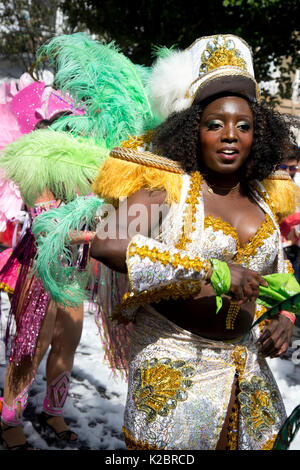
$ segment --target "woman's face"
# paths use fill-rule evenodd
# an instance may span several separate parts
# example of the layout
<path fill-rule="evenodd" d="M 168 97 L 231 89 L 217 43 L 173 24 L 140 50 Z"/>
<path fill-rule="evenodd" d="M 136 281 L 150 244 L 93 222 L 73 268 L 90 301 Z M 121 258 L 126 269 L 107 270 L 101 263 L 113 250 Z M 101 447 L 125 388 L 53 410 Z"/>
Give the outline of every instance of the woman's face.
<path fill-rule="evenodd" d="M 250 152 L 253 140 L 253 115 L 248 103 L 245 99 L 233 96 L 229 96 L 216 99 L 212 102 L 204 109 L 200 123 L 200 137 L 201 161 L 206 169 L 216 173 L 229 174 L 236 173 L 246 160 Z"/>

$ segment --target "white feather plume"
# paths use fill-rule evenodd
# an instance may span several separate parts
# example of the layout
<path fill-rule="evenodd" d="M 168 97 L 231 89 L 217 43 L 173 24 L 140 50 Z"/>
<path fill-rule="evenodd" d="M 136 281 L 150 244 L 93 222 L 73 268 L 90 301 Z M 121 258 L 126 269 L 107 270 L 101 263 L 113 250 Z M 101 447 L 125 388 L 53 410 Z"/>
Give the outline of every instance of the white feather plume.
<path fill-rule="evenodd" d="M 193 66 L 191 54 L 187 51 L 175 51 L 171 53 L 166 57 L 158 58 L 152 68 L 149 80 L 149 87 L 151 104 L 154 110 L 162 119 L 166 119 L 171 113 L 180 111 L 188 108 L 191 104 L 191 99 L 188 95 L 188 90 L 193 80 Z"/>

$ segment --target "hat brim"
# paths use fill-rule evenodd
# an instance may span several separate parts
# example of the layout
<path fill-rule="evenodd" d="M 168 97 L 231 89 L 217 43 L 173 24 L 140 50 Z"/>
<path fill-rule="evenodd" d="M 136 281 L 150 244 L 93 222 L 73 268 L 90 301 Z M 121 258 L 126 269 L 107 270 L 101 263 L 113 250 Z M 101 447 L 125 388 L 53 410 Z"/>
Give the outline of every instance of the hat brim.
<path fill-rule="evenodd" d="M 257 83 L 252 75 L 244 71 L 238 67 L 219 67 L 218 70 L 213 70 L 200 77 L 194 82 L 190 88 L 193 100 L 199 102 L 218 94 L 227 92 L 230 93 L 235 93 L 244 96 L 252 102 L 256 102 L 259 97 L 259 92 Z"/>

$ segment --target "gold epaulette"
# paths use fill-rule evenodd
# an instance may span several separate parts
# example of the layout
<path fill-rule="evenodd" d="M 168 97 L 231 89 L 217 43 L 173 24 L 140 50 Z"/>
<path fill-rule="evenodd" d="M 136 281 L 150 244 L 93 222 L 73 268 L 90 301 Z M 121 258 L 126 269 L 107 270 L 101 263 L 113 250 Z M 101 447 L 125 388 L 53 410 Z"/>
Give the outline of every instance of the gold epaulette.
<path fill-rule="evenodd" d="M 148 151 L 144 151 L 142 152 L 128 148 L 124 147 L 117 147 L 110 152 L 111 157 L 134 163 L 135 163 L 149 167 L 181 174 L 184 173 L 179 163 L 173 161 L 169 159 L 152 153 Z"/>
<path fill-rule="evenodd" d="M 92 186 L 93 192 L 99 196 L 111 201 L 117 206 L 118 200 L 123 197 L 128 197 L 141 189 L 152 190 L 162 190 L 166 191 L 166 201 L 169 205 L 173 202 L 179 202 L 182 183 L 182 175 L 184 172 L 178 163 L 164 157 L 155 154 L 146 150 L 124 146 L 115 148 L 111 151 L 110 155 L 101 168 Z"/>
<path fill-rule="evenodd" d="M 300 191 L 299 187 L 295 184 L 287 172 L 279 170 L 273 173 L 267 178 L 262 181 L 262 183 L 266 190 L 272 202 L 272 206 L 279 221 L 279 223 L 286 217 L 292 214 L 297 211 L 297 205 L 299 208 L 300 198 Z"/>

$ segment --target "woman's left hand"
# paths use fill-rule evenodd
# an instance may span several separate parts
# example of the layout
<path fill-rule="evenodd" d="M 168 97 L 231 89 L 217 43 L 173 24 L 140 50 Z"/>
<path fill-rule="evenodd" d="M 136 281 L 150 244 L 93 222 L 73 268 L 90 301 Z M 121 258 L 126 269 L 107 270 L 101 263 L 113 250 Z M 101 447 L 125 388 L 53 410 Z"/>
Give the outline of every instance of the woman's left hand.
<path fill-rule="evenodd" d="M 257 342 L 259 344 L 258 351 L 265 356 L 274 357 L 279 357 L 285 353 L 289 347 L 293 331 L 293 324 L 288 318 L 283 315 L 279 314 L 279 315 L 271 319 L 266 320 L 266 324 Z"/>

